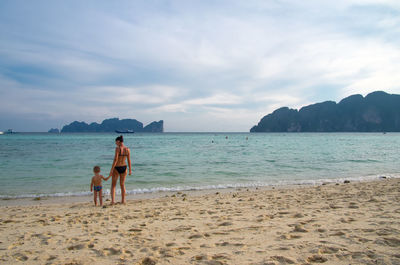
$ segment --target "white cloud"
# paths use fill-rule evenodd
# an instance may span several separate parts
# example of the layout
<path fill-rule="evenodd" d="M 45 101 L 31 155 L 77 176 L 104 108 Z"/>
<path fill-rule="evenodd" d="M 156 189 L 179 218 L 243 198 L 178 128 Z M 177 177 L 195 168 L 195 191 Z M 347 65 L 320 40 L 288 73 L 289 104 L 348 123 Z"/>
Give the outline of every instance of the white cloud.
<path fill-rule="evenodd" d="M 88 87 L 82 90 L 88 96 L 90 101 L 100 102 L 105 103 L 116 104 L 120 103 L 127 104 L 164 104 L 170 101 L 176 97 L 184 95 L 185 93 L 184 89 L 177 87 L 168 86 L 162 85 L 153 85 L 149 86 L 135 87 L 113 86 Z"/>
<path fill-rule="evenodd" d="M 219 94 L 216 94 L 209 97 L 193 99 L 189 100 L 183 102 L 183 104 L 188 105 L 233 105 L 238 104 L 242 101 L 242 97 L 235 95 L 227 93 L 223 93 Z"/>
<path fill-rule="evenodd" d="M 100 119 L 112 116 L 152 119 L 152 115 L 169 121 L 171 130 L 185 126 L 196 128 L 199 124 L 212 126 L 203 130 L 215 130 L 217 124 L 245 132 L 261 117 L 279 107 L 286 106 L 297 108 L 318 100 L 338 100 L 351 94 L 383 90 L 393 93 L 400 93 L 400 54 L 399 21 L 400 1 L 359 0 L 327 2 L 316 1 L 286 1 L 238 1 L 169 3 L 168 8 L 157 4 L 123 2 L 113 8 L 105 8 L 102 2 L 90 8 L 83 4 L 78 4 L 70 20 L 71 11 L 49 10 L 42 6 L 32 6 L 31 20 L 0 18 L 0 73 L 4 78 L 0 80 L 2 98 L 0 102 L 3 107 L 13 111 L 19 103 L 23 106 L 14 111 L 20 113 L 36 111 L 64 119 Z M 13 93 L 4 88 L 13 88 Z"/>

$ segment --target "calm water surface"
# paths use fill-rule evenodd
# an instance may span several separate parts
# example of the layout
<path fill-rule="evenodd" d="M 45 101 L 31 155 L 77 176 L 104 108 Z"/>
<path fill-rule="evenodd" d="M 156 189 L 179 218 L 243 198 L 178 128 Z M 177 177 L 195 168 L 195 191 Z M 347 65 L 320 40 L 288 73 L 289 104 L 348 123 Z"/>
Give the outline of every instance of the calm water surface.
<path fill-rule="evenodd" d="M 133 175 L 128 177 L 126 182 L 128 193 L 153 192 L 163 190 L 207 189 L 216 188 L 315 183 L 342 181 L 344 179 L 360 180 L 377 178 L 381 176 L 400 177 L 400 133 L 269 133 L 264 134 L 236 133 L 164 133 L 162 134 L 139 134 L 125 135 L 125 144 L 132 149 Z M 0 197 L 61 196 L 89 194 L 93 165 L 101 165 L 103 175 L 107 176 L 113 160 L 116 134 L 49 134 L 17 134 L 0 136 Z M 102 183 L 107 193 L 109 189 L 110 181 Z"/>

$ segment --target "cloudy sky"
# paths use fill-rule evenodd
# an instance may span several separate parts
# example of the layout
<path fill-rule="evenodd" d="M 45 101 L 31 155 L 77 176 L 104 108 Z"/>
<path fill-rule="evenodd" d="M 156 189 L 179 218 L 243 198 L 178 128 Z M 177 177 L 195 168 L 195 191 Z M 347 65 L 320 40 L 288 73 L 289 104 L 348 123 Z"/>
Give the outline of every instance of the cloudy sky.
<path fill-rule="evenodd" d="M 46 131 L 52 127 L 60 127 L 75 120 L 90 122 L 99 122 L 108 117 L 135 118 L 145 124 L 155 120 L 165 120 L 165 131 L 247 131 L 265 115 L 282 106 L 296 108 L 313 103 L 328 100 L 337 101 L 352 94 L 365 94 L 378 90 L 400 94 L 400 0 L 340 0 L 330 1 L 310 0 L 306 1 L 290 0 L 205 0 L 193 1 L 189 0 L 65 1 L 36 1 L 1 0 L 0 5 L 0 130 L 11 128 L 18 131 Z"/>

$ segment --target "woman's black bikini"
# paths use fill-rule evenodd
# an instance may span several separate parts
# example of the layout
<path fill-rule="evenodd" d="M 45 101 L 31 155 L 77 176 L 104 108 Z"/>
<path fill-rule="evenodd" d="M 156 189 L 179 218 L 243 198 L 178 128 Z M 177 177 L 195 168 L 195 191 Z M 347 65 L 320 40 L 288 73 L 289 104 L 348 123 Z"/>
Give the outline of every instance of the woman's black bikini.
<path fill-rule="evenodd" d="M 125 173 L 127 169 L 127 168 L 126 164 L 125 166 L 115 166 L 115 168 L 118 172 L 120 174 Z M 123 154 L 122 149 L 121 148 L 121 151 L 119 155 L 122 156 L 128 156 L 127 152 L 126 154 Z"/>
<path fill-rule="evenodd" d="M 115 166 L 115 168 L 118 172 L 120 174 L 124 173 L 125 171 L 126 173 L 127 167 L 128 166 Z"/>

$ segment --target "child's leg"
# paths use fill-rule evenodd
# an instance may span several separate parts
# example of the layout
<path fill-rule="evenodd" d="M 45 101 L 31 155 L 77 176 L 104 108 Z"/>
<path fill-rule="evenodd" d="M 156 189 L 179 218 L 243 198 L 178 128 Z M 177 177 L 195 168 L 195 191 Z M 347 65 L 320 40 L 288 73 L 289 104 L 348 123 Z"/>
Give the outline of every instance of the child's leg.
<path fill-rule="evenodd" d="M 96 207 L 97 205 L 97 191 L 94 191 L 94 203 Z"/>
<path fill-rule="evenodd" d="M 99 196 L 100 206 L 103 206 L 102 194 L 102 190 L 99 191 Z"/>

